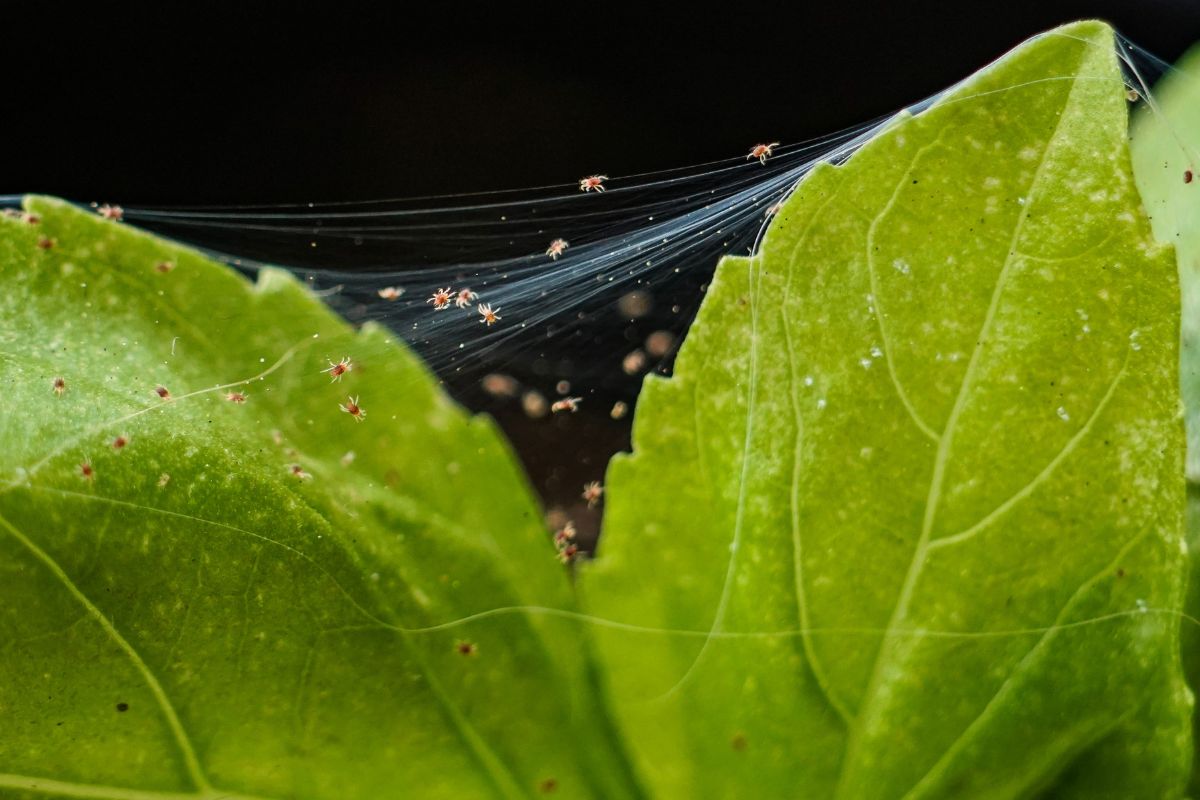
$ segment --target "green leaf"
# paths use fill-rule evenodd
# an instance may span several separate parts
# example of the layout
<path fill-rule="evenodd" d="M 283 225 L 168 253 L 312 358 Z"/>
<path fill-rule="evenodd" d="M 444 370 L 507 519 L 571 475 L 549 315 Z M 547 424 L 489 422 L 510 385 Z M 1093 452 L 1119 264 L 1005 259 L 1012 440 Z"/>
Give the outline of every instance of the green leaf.
<path fill-rule="evenodd" d="M 1185 618 L 1181 631 L 1183 658 L 1190 686 L 1200 685 L 1200 617 L 1200 433 L 1200 171 L 1200 49 L 1194 48 L 1154 87 L 1151 96 L 1135 116 L 1131 147 L 1136 180 L 1152 223 L 1153 232 L 1160 241 L 1174 245 L 1177 255 L 1182 301 L 1180 381 L 1187 431 L 1187 473 L 1189 484 L 1187 537 L 1189 546 L 1191 569 L 1185 606 L 1190 618 Z M 1200 774 L 1194 769 L 1189 789 L 1194 794 L 1200 792 Z M 1200 731 L 1200 719 L 1194 718 L 1194 739 Z M 1193 171 L 1193 181 L 1185 181 L 1187 171 Z"/>
<path fill-rule="evenodd" d="M 587 611 L 631 628 L 604 627 L 597 635 L 618 717 L 649 783 L 664 797 L 797 796 L 831 798 L 1178 797 L 1188 770 L 1190 695 L 1181 679 L 1177 636 L 1182 582 L 1183 438 L 1178 416 L 1178 297 L 1172 253 L 1153 242 L 1130 174 L 1124 89 L 1109 27 L 1086 21 L 1038 37 L 957 87 L 918 117 L 902 116 L 841 167 L 822 166 L 808 176 L 775 219 L 756 258 L 723 260 L 670 379 L 648 378 L 639 403 L 632 455 L 612 462 L 601 554 L 581 580 Z"/>
<path fill-rule="evenodd" d="M 1200 481 L 1200 169 L 1200 48 L 1195 48 L 1181 59 L 1175 70 L 1154 87 L 1150 100 L 1139 109 L 1134 121 L 1131 147 L 1137 185 L 1145 203 L 1155 236 L 1164 243 L 1174 245 L 1177 255 L 1182 297 L 1182 335 L 1181 388 L 1186 411 L 1188 447 L 1187 474 L 1190 481 Z M 1194 173 L 1192 182 L 1184 180 L 1189 171 Z"/>
<path fill-rule="evenodd" d="M 198 254 L 50 199 L 29 198 L 26 206 L 41 222 L 0 221 L 0 797 L 190 798 L 530 797 L 555 787 L 568 797 L 624 797 L 638 792 L 609 728 L 580 626 L 570 618 L 573 596 L 516 462 L 488 419 L 468 417 L 439 391 L 432 376 L 381 326 L 351 330 L 286 273 L 266 269 L 255 284 Z M 348 355 L 354 368 L 336 384 L 321 369 Z M 361 425 L 338 408 L 355 395 L 367 413 Z M 50 390 L 57 375 L 67 382 L 61 397 Z M 245 392 L 244 405 L 224 399 L 229 391 Z M 543 614 L 517 613 L 516 606 L 545 607 Z M 84 460 L 95 470 L 91 481 L 80 475 Z"/>

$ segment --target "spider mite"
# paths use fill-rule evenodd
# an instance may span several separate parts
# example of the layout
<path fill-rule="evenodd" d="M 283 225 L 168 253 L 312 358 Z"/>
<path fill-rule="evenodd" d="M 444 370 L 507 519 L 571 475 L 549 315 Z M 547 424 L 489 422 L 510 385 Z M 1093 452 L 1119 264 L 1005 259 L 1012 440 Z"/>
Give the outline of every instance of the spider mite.
<path fill-rule="evenodd" d="M 22 220 L 23 221 L 28 224 L 33 225 L 39 224 L 41 220 L 40 216 L 34 213 L 26 212 L 19 215 Z"/>
<path fill-rule="evenodd" d="M 565 239 L 559 238 L 555 238 L 549 245 L 545 252 L 553 261 L 560 257 L 570 244 Z"/>
<path fill-rule="evenodd" d="M 489 327 L 494 324 L 502 318 L 497 314 L 499 307 L 493 309 L 490 304 L 480 304 L 477 309 L 481 317 L 480 323 L 485 323 Z"/>
<path fill-rule="evenodd" d="M 564 411 L 569 411 L 572 413 L 577 412 L 579 403 L 583 401 L 581 397 L 567 397 L 554 402 L 551 407 L 552 414 Z"/>
<path fill-rule="evenodd" d="M 587 503 L 589 508 L 594 508 L 600 499 L 603 493 L 603 488 L 599 481 L 591 481 L 584 486 L 581 496 Z"/>
<path fill-rule="evenodd" d="M 329 361 L 330 366 L 321 372 L 328 373 L 331 377 L 331 382 L 339 382 L 344 374 L 352 370 L 351 357 L 344 357 L 338 362 Z"/>
<path fill-rule="evenodd" d="M 97 213 L 105 219 L 116 221 L 121 221 L 123 218 L 123 209 L 118 205 L 103 204 L 97 208 Z"/>
<path fill-rule="evenodd" d="M 766 159 L 772 155 L 773 148 L 779 146 L 780 142 L 775 142 L 768 144 L 760 144 L 753 146 L 747 156 L 747 160 L 754 159 L 758 159 L 760 163 L 765 165 Z"/>
<path fill-rule="evenodd" d="M 49 237 L 42 236 L 37 240 L 37 245 L 40 249 L 47 250 L 52 249 L 55 245 L 55 240 Z"/>
<path fill-rule="evenodd" d="M 123 450 L 129 443 L 129 438 L 124 435 L 119 435 L 112 441 L 111 445 L 114 450 Z"/>
<path fill-rule="evenodd" d="M 395 301 L 404 294 L 404 289 L 396 286 L 389 286 L 378 289 L 377 293 L 380 298 L 389 301 Z"/>
<path fill-rule="evenodd" d="M 175 264 L 170 261 L 160 261 L 154 266 L 155 271 L 161 274 L 165 274 L 170 272 L 175 268 Z"/>
<path fill-rule="evenodd" d="M 558 556 L 561 562 L 568 563 L 574 560 L 578 553 L 579 549 L 577 545 L 573 543 L 571 543 L 560 549 L 558 553 Z"/>
<path fill-rule="evenodd" d="M 304 470 L 302 466 L 298 464 L 293 464 L 288 467 L 289 471 L 292 475 L 300 480 L 308 480 L 312 478 L 311 474 Z"/>
<path fill-rule="evenodd" d="M 574 523 L 569 520 L 564 523 L 562 527 L 557 530 L 554 536 L 554 541 L 557 547 L 561 548 L 567 545 L 571 541 L 575 539 L 577 532 Z"/>
<path fill-rule="evenodd" d="M 365 417 L 365 411 L 358 404 L 358 397 L 348 397 L 347 404 L 339 404 L 339 408 L 344 412 L 350 414 L 357 422 L 361 422 Z"/>
<path fill-rule="evenodd" d="M 453 298 L 454 290 L 449 287 L 437 289 L 426 302 L 433 304 L 435 310 L 442 310 L 448 307 Z"/>
<path fill-rule="evenodd" d="M 231 391 L 225 394 L 225 400 L 232 403 L 240 405 L 245 403 L 247 399 L 247 394 L 240 391 Z"/>
<path fill-rule="evenodd" d="M 84 460 L 79 465 L 79 473 L 82 478 L 89 481 L 94 479 L 94 469 L 88 460 Z"/>
<path fill-rule="evenodd" d="M 164 385 L 157 385 L 153 391 L 161 400 L 167 401 L 171 399 L 171 393 Z"/>
<path fill-rule="evenodd" d="M 460 655 L 467 656 L 477 655 L 478 649 L 475 643 L 464 640 L 459 640 L 455 645 L 455 649 Z"/>
<path fill-rule="evenodd" d="M 478 295 L 469 288 L 464 288 L 458 291 L 455 301 L 456 307 L 460 309 L 468 308 L 472 303 L 478 299 Z"/>
<path fill-rule="evenodd" d="M 594 175 L 581 179 L 579 182 L 580 190 L 586 192 L 593 190 L 600 192 L 604 192 L 605 188 L 602 183 L 607 180 L 609 176 L 603 175 Z"/>
<path fill-rule="evenodd" d="M 59 376 L 52 379 L 51 385 L 53 393 L 58 396 L 62 396 L 65 392 L 67 387 L 65 379 Z"/>

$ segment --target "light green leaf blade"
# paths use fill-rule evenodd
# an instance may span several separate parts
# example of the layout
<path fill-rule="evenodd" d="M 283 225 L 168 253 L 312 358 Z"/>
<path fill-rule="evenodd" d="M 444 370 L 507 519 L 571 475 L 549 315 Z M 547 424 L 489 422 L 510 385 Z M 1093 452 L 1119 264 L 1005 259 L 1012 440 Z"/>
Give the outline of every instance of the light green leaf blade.
<path fill-rule="evenodd" d="M 1161 241 L 1174 246 L 1177 254 L 1182 300 L 1182 334 L 1181 387 L 1186 413 L 1188 437 L 1187 476 L 1193 482 L 1200 481 L 1200 171 L 1196 171 L 1200 163 L 1200 52 L 1199 48 L 1191 51 L 1156 86 L 1136 115 L 1131 133 L 1131 148 L 1137 184 L 1145 203 L 1155 236 Z M 1195 173 L 1191 182 L 1184 180 L 1188 171 Z"/>
<path fill-rule="evenodd" d="M 1181 630 L 1183 658 L 1189 683 L 1194 689 L 1200 682 L 1200 601 L 1200 394 L 1200 173 L 1196 173 L 1200 160 L 1200 48 L 1193 48 L 1154 88 L 1134 118 L 1131 146 L 1135 176 L 1157 239 L 1176 248 L 1182 300 L 1180 384 L 1184 405 L 1187 434 L 1187 471 L 1189 490 L 1187 534 L 1191 567 L 1185 607 L 1190 617 L 1184 620 Z M 1190 789 L 1193 795 L 1200 791 L 1200 777 L 1194 766 Z M 1200 720 L 1194 718 L 1194 736 L 1200 728 Z M 1189 183 L 1185 178 L 1189 170 L 1195 174 Z"/>
<path fill-rule="evenodd" d="M 573 596 L 515 460 L 488 419 L 470 418 L 441 394 L 431 375 L 380 326 L 353 331 L 283 271 L 264 271 L 256 285 L 195 253 L 53 200 L 26 201 L 41 223 L 0 219 L 0 665 L 0 797 L 198 796 L 231 798 L 530 797 L 554 787 L 566 797 L 622 797 L 638 793 L 595 690 L 588 648 L 576 621 L 513 609 L 533 605 L 571 614 Z M 322 368 L 348 355 L 354 368 L 335 384 Z M 338 408 L 354 395 L 367 413 L 361 425 Z M 61 397 L 50 390 L 56 375 L 67 381 Z M 245 392 L 244 404 L 225 399 L 229 391 Z M 84 460 L 95 470 L 91 481 L 79 474 Z M 172 392 L 168 402 L 154 394 L 158 384 Z"/>
<path fill-rule="evenodd" d="M 581 581 L 588 612 L 637 629 L 597 631 L 618 716 L 651 786 L 667 797 L 729 797 L 754 786 L 758 796 L 847 797 L 1178 797 L 1190 763 L 1189 694 L 1181 679 L 1177 635 L 1182 586 L 1183 443 L 1176 382 L 1178 297 L 1172 253 L 1153 243 L 1130 173 L 1124 91 L 1108 26 L 1090 22 L 1064 27 L 1029 42 L 955 89 L 919 117 L 901 118 L 842 166 L 815 169 L 776 217 L 756 259 L 724 259 L 669 380 L 647 379 L 635 422 L 633 454 L 611 464 L 601 553 Z"/>

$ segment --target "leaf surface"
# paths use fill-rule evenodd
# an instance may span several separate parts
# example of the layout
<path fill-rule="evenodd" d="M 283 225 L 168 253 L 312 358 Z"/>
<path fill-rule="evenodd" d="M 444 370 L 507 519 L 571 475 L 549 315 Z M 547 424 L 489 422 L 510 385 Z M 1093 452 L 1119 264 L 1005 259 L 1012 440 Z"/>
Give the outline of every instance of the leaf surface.
<path fill-rule="evenodd" d="M 573 596 L 516 462 L 489 419 L 471 418 L 442 395 L 431 375 L 382 327 L 349 328 L 284 271 L 264 270 L 256 284 L 196 253 L 50 199 L 29 198 L 25 205 L 41 222 L 0 219 L 0 779 L 0 797 L 235 798 L 533 797 L 554 788 L 567 797 L 624 797 L 638 793 L 595 690 L 588 647 L 572 614 Z M 353 368 L 336 384 L 321 370 L 347 355 Z M 350 394 L 367 412 L 361 424 L 339 409 Z M 61 397 L 50 390 L 55 376 L 67 382 Z M 540 615 L 513 610 L 519 605 L 551 609 Z"/>
<path fill-rule="evenodd" d="M 1108 26 L 1081 22 L 1036 38 L 955 88 L 918 117 L 902 116 L 841 167 L 820 166 L 803 181 L 772 223 L 757 257 L 724 259 L 669 379 L 647 378 L 635 422 L 633 455 L 612 462 L 601 553 L 581 581 L 588 612 L 631 627 L 597 630 L 617 715 L 649 783 L 664 797 L 732 797 L 750 785 L 763 797 L 865 798 L 1178 797 L 1190 763 L 1189 694 L 1181 679 L 1177 635 L 1182 583 L 1183 438 L 1177 410 L 1178 294 L 1172 253 L 1153 242 L 1130 172 L 1125 94 Z"/>
<path fill-rule="evenodd" d="M 1191 619 L 1185 618 L 1181 630 L 1183 658 L 1190 686 L 1200 685 L 1200 587 L 1200 401 L 1200 172 L 1196 171 L 1200 161 L 1200 48 L 1193 48 L 1154 88 L 1134 118 L 1131 146 L 1135 176 L 1157 239 L 1176 249 L 1182 300 L 1180 384 L 1184 405 L 1187 434 L 1188 519 L 1187 530 L 1191 567 L 1185 607 Z M 1194 768 L 1189 790 L 1195 795 L 1200 789 L 1200 776 Z M 1194 737 L 1200 729 L 1200 720 L 1194 719 Z M 1189 170 L 1194 174 L 1190 182 L 1185 179 Z"/>

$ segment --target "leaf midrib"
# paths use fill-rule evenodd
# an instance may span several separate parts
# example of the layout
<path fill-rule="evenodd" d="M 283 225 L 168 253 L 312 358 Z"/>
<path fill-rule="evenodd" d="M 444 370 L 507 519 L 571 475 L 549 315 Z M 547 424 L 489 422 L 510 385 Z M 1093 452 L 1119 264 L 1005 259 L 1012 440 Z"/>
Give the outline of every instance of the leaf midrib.
<path fill-rule="evenodd" d="M 867 724 L 877 715 L 886 654 L 890 649 L 897 626 L 905 616 L 923 566 L 940 498 L 941 489 L 957 424 L 975 379 L 975 374 L 1010 272 L 1025 223 L 1031 215 L 1033 203 L 1051 153 L 1059 139 L 1062 123 L 1071 108 L 1078 85 L 1078 63 L 1068 94 L 1051 135 L 1048 139 L 1026 196 L 1027 200 L 1017 221 L 978 336 L 945 427 L 940 437 L 925 505 L 921 532 L 905 575 L 901 591 L 882 635 L 867 685 L 844 750 L 834 797 L 844 798 L 851 769 L 857 765 L 862 745 L 862 733 Z"/>

